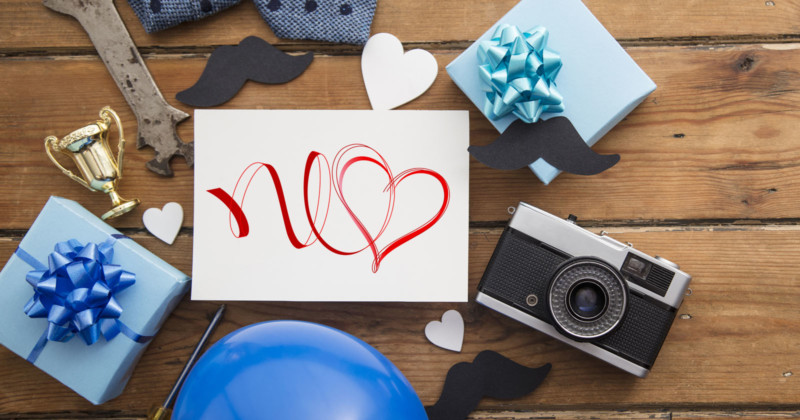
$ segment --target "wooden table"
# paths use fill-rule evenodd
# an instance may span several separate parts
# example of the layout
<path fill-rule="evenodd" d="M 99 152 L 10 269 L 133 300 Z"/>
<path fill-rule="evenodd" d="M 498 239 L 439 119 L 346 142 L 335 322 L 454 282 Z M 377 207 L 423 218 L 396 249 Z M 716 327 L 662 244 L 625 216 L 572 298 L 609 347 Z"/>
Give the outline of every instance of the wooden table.
<path fill-rule="evenodd" d="M 621 153 L 621 163 L 599 176 L 585 177 L 563 174 L 545 188 L 527 169 L 503 173 L 471 161 L 469 304 L 343 303 L 233 303 L 212 341 L 250 323 L 278 319 L 298 319 L 322 323 L 350 332 L 382 351 L 404 372 L 426 405 L 438 399 L 447 369 L 456 362 L 471 360 L 481 350 L 492 349 L 530 366 L 552 361 L 554 368 L 542 387 L 526 398 L 513 401 L 484 400 L 472 419 L 590 418 L 799 418 L 800 412 L 800 137 L 796 131 L 800 122 L 800 0 L 697 0 L 651 1 L 586 0 L 586 4 L 658 86 L 657 90 L 594 148 L 601 153 Z M 604 230 L 648 253 L 666 256 L 693 276 L 693 294 L 685 300 L 650 377 L 640 380 L 474 303 L 475 288 L 508 216 L 506 209 L 522 199 L 559 216 L 577 214 L 582 225 L 595 232 Z M 98 215 L 108 207 L 108 197 L 90 193 L 61 174 L 45 157 L 41 141 L 48 134 L 64 135 L 92 119 L 104 104 L 120 111 L 126 133 L 136 133 L 135 118 L 77 21 L 46 9 L 36 0 L 3 0 L 0 9 L 0 259 L 7 260 L 50 195 L 73 198 Z M 303 109 L 370 109 L 360 72 L 360 47 L 276 39 L 249 0 L 217 16 L 147 36 L 127 2 L 118 0 L 116 4 L 160 89 L 171 104 L 189 113 L 193 111 L 174 100 L 175 94 L 194 83 L 215 46 L 235 44 L 248 35 L 258 35 L 286 51 L 313 51 L 317 57 L 307 72 L 290 84 L 269 86 L 250 83 L 224 108 Z M 165 396 L 218 303 L 189 301 L 188 296 L 173 313 L 144 355 L 122 396 L 96 407 L 8 350 L 0 347 L 0 418 L 140 418 Z M 485 144 L 497 137 L 494 129 L 447 76 L 443 68 L 517 1 L 380 0 L 371 32 L 395 33 L 407 48 L 423 47 L 436 55 L 441 73 L 428 93 L 401 109 L 469 109 L 472 144 Z M 190 274 L 192 257 L 193 171 L 178 158 L 173 161 L 174 178 L 162 178 L 144 169 L 152 151 L 127 148 L 123 194 L 141 198 L 145 205 L 112 224 L 180 269 Z M 181 202 L 186 214 L 183 230 L 171 247 L 142 230 L 141 211 L 170 201 Z M 467 323 L 463 351 L 455 354 L 430 345 L 423 335 L 424 325 L 452 307 L 461 311 Z M 193 139 L 192 122 L 180 124 L 181 138 Z"/>

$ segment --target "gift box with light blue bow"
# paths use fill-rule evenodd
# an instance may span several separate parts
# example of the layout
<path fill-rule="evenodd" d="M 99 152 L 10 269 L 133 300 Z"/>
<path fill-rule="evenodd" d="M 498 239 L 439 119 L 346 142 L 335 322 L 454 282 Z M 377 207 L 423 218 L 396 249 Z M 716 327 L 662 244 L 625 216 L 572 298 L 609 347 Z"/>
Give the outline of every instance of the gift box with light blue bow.
<path fill-rule="evenodd" d="M 94 404 L 100 404 L 121 394 L 136 364 L 150 341 L 189 288 L 190 279 L 181 272 L 105 223 L 74 201 L 58 197 L 51 197 L 0 273 L 0 343 L 75 391 Z"/>
<path fill-rule="evenodd" d="M 592 146 L 648 96 L 657 87 L 638 66 L 580 0 L 523 0 L 491 27 L 471 46 L 446 67 L 450 77 L 501 133 L 517 118 L 530 121 L 558 116 L 566 116 L 587 144 Z M 546 185 L 558 175 L 558 170 L 540 158 L 528 166 Z M 539 77 L 515 78 L 515 68 L 523 73 L 534 68 L 533 73 L 538 69 Z M 508 26 L 519 27 L 519 36 L 513 37 L 510 31 L 503 31 Z M 536 99 L 528 101 L 515 94 L 521 91 Z M 536 50 L 536 54 L 518 54 L 520 49 Z M 537 95 L 537 90 L 545 91 L 543 95 Z M 547 95 L 548 88 L 552 88 L 552 94 Z"/>

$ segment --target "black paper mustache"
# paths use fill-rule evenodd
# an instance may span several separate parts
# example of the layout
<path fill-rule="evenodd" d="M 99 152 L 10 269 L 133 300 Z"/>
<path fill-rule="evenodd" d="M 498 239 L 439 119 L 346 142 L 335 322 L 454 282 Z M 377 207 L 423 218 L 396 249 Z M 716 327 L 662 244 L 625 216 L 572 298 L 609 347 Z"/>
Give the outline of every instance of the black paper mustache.
<path fill-rule="evenodd" d="M 535 390 L 542 383 L 552 367 L 549 363 L 537 368 L 530 368 L 519 364 L 493 351 L 486 350 L 479 353 L 471 363 L 463 362 L 453 365 L 447 374 L 440 398 L 434 405 L 426 407 L 429 420 L 464 420 L 477 406 L 484 396 L 499 399 L 509 399 L 520 398 Z"/>
<path fill-rule="evenodd" d="M 522 168 L 541 158 L 554 167 L 560 170 L 581 175 L 593 175 L 604 171 L 615 165 L 620 159 L 619 154 L 607 155 L 597 154 L 586 144 L 567 117 L 560 116 L 530 124 L 517 119 L 491 144 L 484 146 L 469 146 L 468 151 L 479 161 L 492 168 L 504 170 L 512 170 Z"/>
<path fill-rule="evenodd" d="M 190 106 L 207 107 L 221 105 L 234 97 L 247 80 L 270 84 L 285 83 L 297 77 L 305 71 L 313 59 L 313 53 L 297 56 L 289 55 L 274 47 L 266 41 L 254 36 L 250 36 L 241 41 L 237 46 L 223 46 L 216 49 L 211 55 L 201 76 L 193 86 L 177 94 L 176 99 Z"/>

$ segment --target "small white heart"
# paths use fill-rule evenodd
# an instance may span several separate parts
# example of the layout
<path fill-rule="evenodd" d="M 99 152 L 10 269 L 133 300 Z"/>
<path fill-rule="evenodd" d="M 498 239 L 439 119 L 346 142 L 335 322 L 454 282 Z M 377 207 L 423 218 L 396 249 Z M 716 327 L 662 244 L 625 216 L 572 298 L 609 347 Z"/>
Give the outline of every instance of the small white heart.
<path fill-rule="evenodd" d="M 442 321 L 432 321 L 427 324 L 425 330 L 425 335 L 432 344 L 451 351 L 460 352 L 462 347 L 464 332 L 464 322 L 460 313 L 455 310 L 448 310 L 442 316 Z"/>
<path fill-rule="evenodd" d="M 171 202 L 164 205 L 163 209 L 153 208 L 147 209 L 143 214 L 143 223 L 146 229 L 157 238 L 171 245 L 174 241 L 180 229 L 184 216 L 182 207 L 179 203 Z"/>
<path fill-rule="evenodd" d="M 386 110 L 395 108 L 412 100 L 424 93 L 433 83 L 438 74 L 438 63 L 432 54 L 422 49 L 415 49 L 404 53 L 402 43 L 393 35 L 386 33 L 379 33 L 369 39 L 363 49 L 361 64 L 364 82 L 373 110 Z"/>

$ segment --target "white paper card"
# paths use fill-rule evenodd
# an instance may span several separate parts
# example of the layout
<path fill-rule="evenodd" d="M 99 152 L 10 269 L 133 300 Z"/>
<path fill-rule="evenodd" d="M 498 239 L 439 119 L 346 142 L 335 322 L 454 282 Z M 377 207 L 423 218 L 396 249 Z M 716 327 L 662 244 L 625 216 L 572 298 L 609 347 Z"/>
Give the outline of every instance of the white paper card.
<path fill-rule="evenodd" d="M 468 285 L 469 134 L 468 111 L 337 111 L 245 110 L 195 110 L 195 166 L 194 243 L 192 300 L 372 301 L 466 301 Z M 281 209 L 281 197 L 285 203 L 285 214 Z"/>

